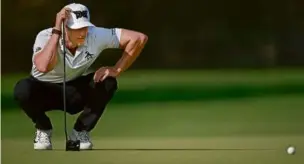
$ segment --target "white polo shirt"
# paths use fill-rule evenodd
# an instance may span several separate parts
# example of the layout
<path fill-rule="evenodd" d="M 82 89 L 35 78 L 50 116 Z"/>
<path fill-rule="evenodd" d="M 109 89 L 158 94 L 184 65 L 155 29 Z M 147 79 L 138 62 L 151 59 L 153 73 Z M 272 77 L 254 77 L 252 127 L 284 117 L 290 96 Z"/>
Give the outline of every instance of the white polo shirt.
<path fill-rule="evenodd" d="M 63 83 L 63 75 L 64 71 L 63 66 L 63 60 L 66 60 L 66 81 L 72 80 L 80 76 L 89 74 L 95 71 L 90 67 L 98 57 L 102 51 L 108 48 L 119 48 L 120 37 L 121 33 L 121 28 L 111 28 L 93 27 L 89 27 L 87 37 L 84 45 L 77 48 L 75 55 L 71 54 L 67 48 L 66 51 L 66 58 L 64 59 L 63 51 L 62 36 L 59 42 L 57 51 L 58 59 L 57 63 L 52 71 L 45 73 L 39 72 L 36 67 L 33 61 L 34 57 L 38 52 L 42 50 L 45 45 L 46 45 L 52 34 L 52 28 L 45 29 L 38 33 L 33 48 L 34 53 L 32 59 L 33 67 L 32 65 L 31 75 L 39 80 L 48 82 L 57 83 Z"/>

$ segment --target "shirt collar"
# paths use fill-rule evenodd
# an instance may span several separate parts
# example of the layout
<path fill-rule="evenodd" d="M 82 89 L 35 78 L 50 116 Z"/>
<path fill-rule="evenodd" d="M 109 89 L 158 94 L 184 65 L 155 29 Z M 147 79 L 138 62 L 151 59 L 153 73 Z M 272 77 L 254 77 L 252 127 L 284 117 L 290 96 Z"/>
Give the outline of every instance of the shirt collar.
<path fill-rule="evenodd" d="M 90 34 L 88 34 L 83 45 L 77 48 L 87 48 L 88 46 L 88 35 Z M 61 36 L 59 42 L 60 49 L 63 51 L 63 36 Z"/>

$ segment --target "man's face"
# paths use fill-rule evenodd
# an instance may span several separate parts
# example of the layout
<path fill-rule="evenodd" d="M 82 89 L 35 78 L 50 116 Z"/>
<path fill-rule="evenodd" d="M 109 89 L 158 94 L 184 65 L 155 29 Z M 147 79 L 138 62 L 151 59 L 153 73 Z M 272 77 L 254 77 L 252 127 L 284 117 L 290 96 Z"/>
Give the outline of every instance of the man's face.
<path fill-rule="evenodd" d="M 69 39 L 72 43 L 73 45 L 80 46 L 84 44 L 88 31 L 88 27 L 83 27 L 85 28 L 75 29 L 69 29 L 67 30 L 69 38 Z"/>

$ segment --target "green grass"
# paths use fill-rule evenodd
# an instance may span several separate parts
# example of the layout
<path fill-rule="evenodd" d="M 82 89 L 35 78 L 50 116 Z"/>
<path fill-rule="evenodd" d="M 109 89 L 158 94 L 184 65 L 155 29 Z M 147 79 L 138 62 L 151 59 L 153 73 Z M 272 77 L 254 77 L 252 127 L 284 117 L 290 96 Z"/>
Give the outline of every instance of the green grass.
<path fill-rule="evenodd" d="M 119 89 L 112 102 L 116 104 L 133 104 L 147 102 L 163 102 L 186 101 L 204 101 L 230 99 L 248 97 L 255 97 L 279 95 L 290 94 L 304 94 L 304 78 L 303 74 L 304 70 L 299 69 L 289 70 L 272 70 L 267 70 L 207 70 L 209 71 L 196 70 L 184 71 L 186 70 L 172 71 L 165 70 L 157 71 L 129 71 L 125 73 L 118 79 Z M 2 75 L 2 90 L 1 94 L 2 100 L 2 107 L 5 110 L 10 110 L 17 107 L 12 94 L 15 83 L 21 78 L 28 76 L 24 74 Z"/>
<path fill-rule="evenodd" d="M 22 162 L 26 164 L 44 163 L 45 164 L 62 163 L 119 164 L 148 164 L 152 163 L 165 164 L 171 163 L 178 164 L 182 163 L 227 164 L 304 164 L 304 82 L 303 69 L 292 69 L 270 70 L 256 70 L 170 71 L 130 71 L 122 75 L 119 79 L 119 91 L 108 107 L 97 126 L 91 133 L 95 150 L 82 152 L 64 152 L 63 112 L 58 111 L 48 112 L 54 126 L 53 137 L 54 151 L 34 151 L 32 143 L 35 130 L 33 125 L 23 112 L 14 106 L 12 99 L 13 85 L 26 74 L 3 75 L 1 80 L 2 112 L 1 122 L 2 128 L 1 134 L 2 164 L 13 164 Z M 298 152 L 294 155 L 287 155 L 285 150 L 288 145 L 295 145 Z M 68 126 L 70 130 L 78 115 L 68 116 Z"/>
<path fill-rule="evenodd" d="M 214 86 L 214 87 L 230 85 L 267 85 L 293 83 L 299 84 L 304 82 L 304 69 L 271 69 L 267 70 L 263 69 L 263 70 L 197 70 L 156 70 L 128 71 L 122 74 L 119 78 L 119 84 L 120 90 L 130 90 L 150 88 L 150 87 L 157 88 L 161 87 L 164 88 L 169 87 L 190 86 Z M 9 74 L 7 75 L 2 75 L 1 83 L 2 89 L 3 94 L 7 93 L 11 93 L 15 84 L 20 78 L 28 76 L 27 74 Z"/>
<path fill-rule="evenodd" d="M 185 163 L 232 164 L 267 164 L 271 163 L 282 164 L 299 164 L 304 162 L 304 124 L 303 95 L 287 95 L 282 96 L 247 98 L 240 98 L 231 100 L 178 102 L 163 102 L 128 104 L 110 104 L 92 135 L 96 150 L 84 152 L 64 152 L 63 117 L 62 112 L 54 112 L 48 113 L 54 125 L 54 151 L 40 152 L 32 150 L 32 144 L 34 129 L 28 118 L 19 110 L 6 111 L 2 113 L 2 164 L 9 164 L 22 162 L 26 164 L 41 163 L 47 164 L 52 163 L 71 163 L 75 164 L 87 162 L 91 164 L 110 164 L 122 163 L 126 164 L 143 163 Z M 290 144 L 297 146 L 297 155 L 287 155 L 285 149 Z M 70 116 L 68 119 L 70 128 L 77 116 Z"/>
<path fill-rule="evenodd" d="M 100 121 L 99 130 L 93 131 L 95 135 L 104 137 L 135 136 L 151 137 L 155 136 L 174 137 L 216 136 L 247 135 L 267 135 L 304 134 L 304 130 L 302 127 L 304 123 L 303 115 L 304 111 L 302 108 L 304 104 L 303 100 L 304 96 L 295 96 L 290 96 L 259 98 L 255 98 L 202 102 L 182 102 L 160 103 L 147 103 L 127 105 L 122 105 L 110 104 L 104 114 L 104 116 Z M 22 137 L 31 135 L 30 127 L 31 123 L 22 112 L 21 110 L 14 110 L 11 112 L 4 112 L 2 115 L 2 122 L 6 123 L 2 130 L 2 138 Z M 58 132 L 57 134 L 62 134 L 63 113 L 58 111 L 48 113 L 54 124 L 54 126 Z M 18 128 L 21 124 L 8 124 L 13 120 L 17 120 L 28 129 Z M 75 115 L 69 117 L 70 122 L 69 126 L 71 127 L 77 116 Z M 12 130 L 10 129 L 21 129 L 17 132 Z"/>
<path fill-rule="evenodd" d="M 115 139 L 102 138 L 94 141 L 100 149 L 91 151 L 81 152 L 65 152 L 63 149 L 64 142 L 57 140 L 53 143 L 58 147 L 57 150 L 40 152 L 31 150 L 31 144 L 25 140 L 12 140 L 3 142 L 4 151 L 3 149 L 2 164 L 21 163 L 29 164 L 42 163 L 46 164 L 61 163 L 66 163 L 81 164 L 85 163 L 96 164 L 140 164 L 145 163 L 149 164 L 156 163 L 162 164 L 173 163 L 183 164 L 188 163 L 228 164 L 267 164 L 271 163 L 280 164 L 299 164 L 303 163 L 303 142 L 303 138 L 295 137 L 253 137 L 249 138 L 237 137 L 225 137 L 221 138 L 194 138 L 178 139 L 174 138 L 166 139 L 131 139 L 127 138 L 119 139 Z M 287 155 L 285 151 L 285 145 L 289 144 L 291 140 L 300 147 L 296 155 Z M 204 148 L 201 150 L 176 150 L 182 148 Z M 139 148 L 145 148 L 145 150 L 136 150 Z M 166 150 L 156 150 L 165 148 Z M 173 150 L 168 150 L 170 148 Z"/>

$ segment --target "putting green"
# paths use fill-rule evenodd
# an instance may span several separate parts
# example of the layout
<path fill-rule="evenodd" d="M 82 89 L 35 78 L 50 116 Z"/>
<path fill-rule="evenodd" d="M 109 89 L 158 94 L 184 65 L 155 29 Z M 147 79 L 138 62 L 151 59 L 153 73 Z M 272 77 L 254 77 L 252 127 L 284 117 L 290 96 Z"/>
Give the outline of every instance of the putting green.
<path fill-rule="evenodd" d="M 73 163 L 78 164 L 86 162 L 93 164 L 113 163 L 114 164 L 122 163 L 126 164 L 141 163 L 204 163 L 217 164 L 221 163 L 232 164 L 238 163 L 259 164 L 267 164 L 269 163 L 284 164 L 290 163 L 299 164 L 304 161 L 303 153 L 304 142 L 303 142 L 303 137 L 283 136 L 279 137 L 229 137 L 183 138 L 107 138 L 99 138 L 95 137 L 95 145 L 96 149 L 91 151 L 73 152 L 65 152 L 63 140 L 54 140 L 54 150 L 50 151 L 36 151 L 32 150 L 32 143 L 22 140 L 4 140 L 3 145 L 2 164 L 15 163 L 20 163 L 21 161 L 26 164 L 37 163 L 43 161 L 44 164 L 63 163 Z M 285 150 L 290 141 L 301 149 L 294 155 L 288 155 Z"/>
<path fill-rule="evenodd" d="M 303 95 L 287 95 L 281 96 L 231 99 L 214 101 L 160 102 L 129 104 L 110 104 L 92 135 L 96 150 L 81 152 L 64 152 L 63 119 L 62 112 L 54 112 L 48 113 L 54 125 L 54 151 L 34 151 L 32 143 L 34 131 L 32 124 L 20 110 L 8 110 L 2 113 L 2 164 L 21 163 L 30 164 L 43 162 L 44 164 L 55 163 L 71 163 L 75 164 L 87 162 L 91 164 L 111 164 L 122 163 L 126 164 L 143 163 L 178 163 L 239 164 L 267 164 L 271 163 L 282 164 L 292 163 L 299 164 L 304 162 L 304 124 Z M 298 151 L 295 155 L 287 155 L 285 149 L 290 144 L 295 145 Z M 70 116 L 68 125 L 70 129 L 77 116 Z"/>

